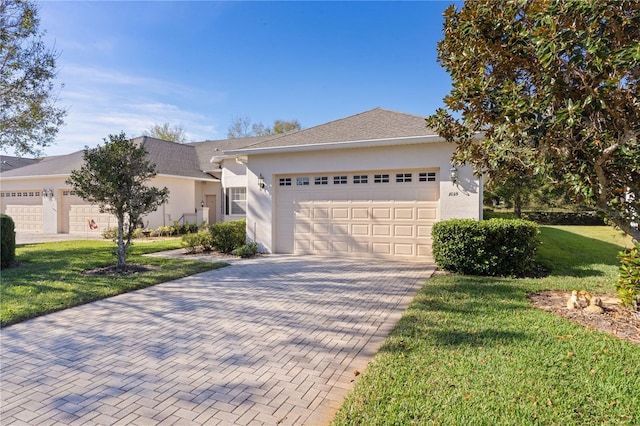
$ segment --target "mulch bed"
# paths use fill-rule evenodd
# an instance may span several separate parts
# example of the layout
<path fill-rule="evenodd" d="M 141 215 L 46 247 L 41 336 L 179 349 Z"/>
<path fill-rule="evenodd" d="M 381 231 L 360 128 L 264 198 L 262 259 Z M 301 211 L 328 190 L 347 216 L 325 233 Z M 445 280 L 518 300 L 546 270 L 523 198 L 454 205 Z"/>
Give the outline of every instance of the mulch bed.
<path fill-rule="evenodd" d="M 604 313 L 600 314 L 587 313 L 580 309 L 568 309 L 565 304 L 571 295 L 569 291 L 543 291 L 528 295 L 531 304 L 535 307 L 547 311 L 590 328 L 602 331 L 620 339 L 640 345 L 640 312 L 621 307 L 617 298 L 611 294 L 593 294 L 594 297 L 600 297 L 603 303 Z"/>
<path fill-rule="evenodd" d="M 142 273 L 162 269 L 158 266 L 151 265 L 131 264 L 127 264 L 124 269 L 118 269 L 117 265 L 112 265 L 104 267 L 83 271 L 81 275 L 98 276 L 124 276 L 133 274 L 138 273 Z"/>

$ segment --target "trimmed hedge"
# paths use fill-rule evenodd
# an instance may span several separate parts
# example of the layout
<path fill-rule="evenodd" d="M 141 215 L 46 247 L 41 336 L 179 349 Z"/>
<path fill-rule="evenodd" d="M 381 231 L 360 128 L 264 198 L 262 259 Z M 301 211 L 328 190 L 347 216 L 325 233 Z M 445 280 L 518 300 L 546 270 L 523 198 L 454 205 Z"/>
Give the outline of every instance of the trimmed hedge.
<path fill-rule="evenodd" d="M 523 276 L 533 268 L 535 254 L 539 244 L 538 235 L 538 226 L 533 222 L 517 219 L 492 219 L 484 221 L 479 221 L 468 219 L 453 219 L 439 222 L 434 225 L 432 231 L 434 260 L 440 269 L 471 275 L 498 276 Z"/>
<path fill-rule="evenodd" d="M 601 226 L 606 224 L 604 219 L 601 213 L 594 211 L 570 212 L 554 212 L 533 211 L 529 212 L 522 212 L 522 219 L 529 220 L 542 225 L 569 225 L 592 226 Z M 499 218 L 506 219 L 516 218 L 512 212 L 496 212 L 485 209 L 483 215 L 485 219 Z"/>
<path fill-rule="evenodd" d="M 224 222 L 216 222 L 210 226 L 209 231 L 211 234 L 211 245 L 217 250 L 223 253 L 232 253 L 232 251 L 246 244 L 246 219 L 241 219 L 239 220 Z"/>
<path fill-rule="evenodd" d="M 11 266 L 15 259 L 15 224 L 11 217 L 4 214 L 0 214 L 0 252 L 1 256 L 0 265 L 0 269 L 6 268 Z"/>

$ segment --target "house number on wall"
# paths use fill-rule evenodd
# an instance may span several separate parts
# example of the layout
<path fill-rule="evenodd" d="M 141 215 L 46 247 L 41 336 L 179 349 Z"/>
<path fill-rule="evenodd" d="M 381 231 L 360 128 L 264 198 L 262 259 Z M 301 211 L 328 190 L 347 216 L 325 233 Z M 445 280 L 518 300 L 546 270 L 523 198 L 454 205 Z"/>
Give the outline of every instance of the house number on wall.
<path fill-rule="evenodd" d="M 459 192 L 449 192 L 449 196 L 451 197 L 455 197 L 459 195 Z"/>

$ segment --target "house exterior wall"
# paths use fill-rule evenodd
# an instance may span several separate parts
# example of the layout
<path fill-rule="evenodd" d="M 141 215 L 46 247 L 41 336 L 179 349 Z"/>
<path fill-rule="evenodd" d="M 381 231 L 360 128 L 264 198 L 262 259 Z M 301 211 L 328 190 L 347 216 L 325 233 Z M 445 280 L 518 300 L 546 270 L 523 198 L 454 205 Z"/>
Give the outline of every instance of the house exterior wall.
<path fill-rule="evenodd" d="M 20 207 L 31 206 L 38 209 L 41 222 L 40 226 L 22 230 L 35 232 L 54 233 L 69 232 L 68 219 L 62 216 L 69 214 L 66 204 L 70 202 L 74 205 L 90 204 L 74 197 L 69 202 L 65 197 L 64 193 L 73 189 L 65 183 L 67 176 L 55 176 L 51 177 L 1 179 L 1 191 L 6 194 L 19 191 L 30 192 L 39 192 L 40 196 L 14 197 L 0 197 L 0 211 L 6 214 L 8 209 L 15 211 Z M 165 225 L 172 225 L 173 221 L 181 219 L 185 222 L 200 223 L 204 221 L 203 210 L 200 206 L 207 194 L 218 195 L 222 189 L 219 182 L 206 181 L 189 178 L 184 178 L 168 176 L 158 176 L 149 183 L 159 188 L 166 187 L 170 190 L 169 201 L 142 219 L 145 226 L 153 229 Z M 53 194 L 51 198 L 42 195 L 43 188 L 51 189 Z M 218 209 L 221 202 L 217 196 Z M 103 232 L 100 228 L 93 232 Z"/>
<path fill-rule="evenodd" d="M 247 170 L 246 159 L 239 158 L 238 160 L 232 158 L 223 161 L 223 170 L 221 176 L 222 189 L 220 198 L 221 204 L 220 217 L 222 221 L 238 220 L 246 217 L 246 214 L 232 214 L 227 208 L 228 198 L 231 188 L 247 188 Z"/>
<path fill-rule="evenodd" d="M 276 210 L 274 196 L 278 197 L 276 183 L 274 176 L 283 174 L 300 173 L 308 174 L 359 171 L 416 169 L 420 168 L 439 169 L 440 183 L 440 195 L 439 206 L 441 219 L 458 218 L 481 219 L 481 186 L 479 180 L 473 176 L 473 170 L 469 167 L 459 168 L 459 182 L 455 185 L 450 179 L 450 159 L 454 146 L 446 143 L 429 143 L 427 144 L 399 145 L 387 147 L 325 150 L 290 153 L 264 154 L 253 154 L 249 156 L 247 175 L 247 235 L 249 240 L 257 242 L 262 250 L 272 253 L 275 249 L 275 231 L 274 227 Z M 258 178 L 261 174 L 264 178 L 265 188 L 260 190 L 258 184 Z"/>

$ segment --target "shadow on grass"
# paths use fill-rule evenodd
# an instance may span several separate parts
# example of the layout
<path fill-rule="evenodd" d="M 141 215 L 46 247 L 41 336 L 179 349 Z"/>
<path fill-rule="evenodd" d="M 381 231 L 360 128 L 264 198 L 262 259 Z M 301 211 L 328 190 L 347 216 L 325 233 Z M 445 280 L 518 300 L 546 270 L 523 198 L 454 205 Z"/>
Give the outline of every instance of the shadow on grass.
<path fill-rule="evenodd" d="M 508 283 L 499 278 L 453 275 L 432 279 L 420 291 L 392 334 L 393 338 L 388 340 L 381 352 L 401 352 L 406 350 L 409 341 L 424 341 L 441 346 L 459 346 L 476 347 L 500 345 L 529 338 L 528 334 L 511 325 L 511 319 L 530 307 L 526 300 L 526 290 Z"/>
<path fill-rule="evenodd" d="M 538 251 L 537 258 L 538 262 L 550 270 L 549 275 L 554 276 L 570 276 L 578 278 L 603 275 L 602 271 L 596 269 L 591 265 L 608 265 L 615 266 L 619 265 L 617 254 L 623 250 L 620 246 L 597 239 L 585 237 L 574 233 L 550 227 L 540 227 L 541 238 L 543 242 Z"/>

